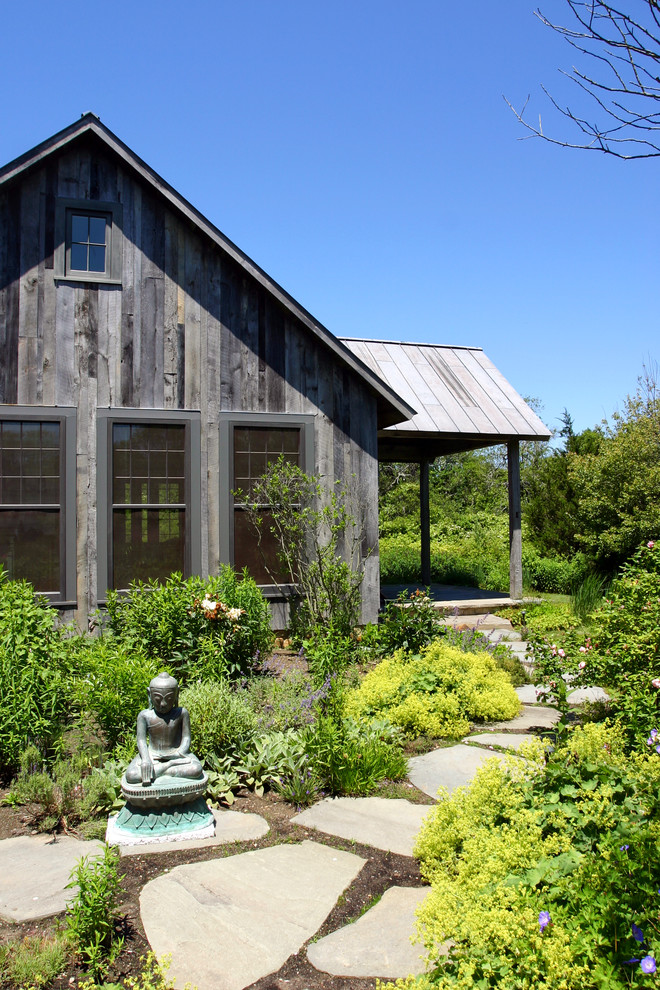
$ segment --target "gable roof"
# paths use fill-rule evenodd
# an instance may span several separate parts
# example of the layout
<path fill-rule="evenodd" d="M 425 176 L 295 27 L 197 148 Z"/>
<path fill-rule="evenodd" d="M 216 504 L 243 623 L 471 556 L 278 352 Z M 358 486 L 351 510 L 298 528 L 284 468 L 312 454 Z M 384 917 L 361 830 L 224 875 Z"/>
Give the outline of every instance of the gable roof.
<path fill-rule="evenodd" d="M 384 427 L 410 418 L 416 411 L 335 336 L 327 329 L 193 206 L 127 146 L 92 113 L 85 113 L 80 119 L 0 169 L 0 187 L 9 184 L 40 164 L 47 158 L 86 136 L 94 138 L 115 154 L 173 207 L 239 265 L 298 319 L 346 365 L 358 375 L 377 395 L 379 426 Z"/>
<path fill-rule="evenodd" d="M 343 338 L 344 343 L 380 378 L 418 410 L 408 422 L 391 425 L 379 432 L 379 453 L 385 458 L 406 460 L 400 451 L 416 449 L 429 456 L 503 443 L 509 440 L 549 440 L 551 432 L 486 356 L 481 348 Z"/>

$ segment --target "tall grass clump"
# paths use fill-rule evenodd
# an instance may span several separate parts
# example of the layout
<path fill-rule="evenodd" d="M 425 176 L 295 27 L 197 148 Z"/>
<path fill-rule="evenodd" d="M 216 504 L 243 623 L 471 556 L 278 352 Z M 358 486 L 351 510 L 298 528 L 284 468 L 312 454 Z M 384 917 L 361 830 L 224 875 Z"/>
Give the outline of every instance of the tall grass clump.
<path fill-rule="evenodd" d="M 571 597 L 572 609 L 583 622 L 587 621 L 592 614 L 602 603 L 607 583 L 606 577 L 593 573 L 586 575 L 575 587 Z"/>

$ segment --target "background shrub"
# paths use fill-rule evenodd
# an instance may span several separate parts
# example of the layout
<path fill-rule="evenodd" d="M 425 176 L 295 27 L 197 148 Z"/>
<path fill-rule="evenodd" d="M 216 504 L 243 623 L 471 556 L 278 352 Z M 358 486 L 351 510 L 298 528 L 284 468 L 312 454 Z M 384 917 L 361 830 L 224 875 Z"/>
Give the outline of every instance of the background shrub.
<path fill-rule="evenodd" d="M 160 658 L 183 684 L 201 678 L 236 677 L 252 671 L 272 641 L 268 606 L 254 580 L 245 573 L 238 576 L 230 566 L 223 566 L 219 575 L 205 579 L 196 576 L 184 580 L 179 572 L 172 574 L 163 585 L 132 582 L 128 596 L 109 590 L 107 597 L 108 623 L 114 634 L 128 644 L 138 643 L 147 656 Z M 221 603 L 229 609 L 242 609 L 240 617 L 231 618 L 224 609 L 209 610 L 202 607 L 204 600 Z"/>
<path fill-rule="evenodd" d="M 346 713 L 357 718 L 385 717 L 411 737 L 424 734 L 436 737 L 456 738 L 467 733 L 471 721 L 510 719 L 519 712 L 520 703 L 509 678 L 488 653 L 464 652 L 438 639 L 422 650 L 420 655 L 410 657 L 401 650 L 384 660 L 366 676 L 359 687 L 347 695 Z"/>
<path fill-rule="evenodd" d="M 190 715 L 191 731 L 191 750 L 202 760 L 215 754 L 223 755 L 229 752 L 234 752 L 253 736 L 257 726 L 257 718 L 247 699 L 243 694 L 235 692 L 227 682 L 199 682 L 184 689 L 180 695 L 180 704 L 188 709 Z"/>
<path fill-rule="evenodd" d="M 69 718 L 71 706 L 70 658 L 63 631 L 57 627 L 57 613 L 41 598 L 37 598 L 31 585 L 23 581 L 9 581 L 5 572 L 0 567 L 0 691 L 3 701 L 3 716 L 0 720 L 0 774 L 18 769 L 21 754 L 29 743 L 36 744 L 44 757 L 52 753 Z"/>

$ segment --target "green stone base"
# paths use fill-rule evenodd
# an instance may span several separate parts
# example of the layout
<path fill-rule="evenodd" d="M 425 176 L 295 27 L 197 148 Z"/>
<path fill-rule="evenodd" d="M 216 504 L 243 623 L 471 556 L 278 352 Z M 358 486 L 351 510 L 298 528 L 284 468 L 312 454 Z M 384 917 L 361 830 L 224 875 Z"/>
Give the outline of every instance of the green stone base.
<path fill-rule="evenodd" d="M 192 802 L 160 808 L 140 809 L 129 803 L 116 815 L 109 819 L 106 841 L 111 844 L 136 844 L 213 837 L 215 827 L 215 818 L 202 797 Z"/>

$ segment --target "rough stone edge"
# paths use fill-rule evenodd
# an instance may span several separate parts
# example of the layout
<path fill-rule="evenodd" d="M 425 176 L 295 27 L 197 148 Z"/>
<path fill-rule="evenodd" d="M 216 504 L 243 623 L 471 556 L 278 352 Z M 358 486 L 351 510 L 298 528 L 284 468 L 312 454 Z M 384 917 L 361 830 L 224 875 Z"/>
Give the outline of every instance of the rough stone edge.
<path fill-rule="evenodd" d="M 254 813 L 232 812 L 249 820 L 254 826 L 254 830 L 242 836 L 233 835 L 228 838 L 223 832 L 220 821 L 223 815 L 227 813 L 224 809 L 211 809 L 214 817 L 215 825 L 215 834 L 207 838 L 195 838 L 176 836 L 166 843 L 152 841 L 148 843 L 137 845 L 119 845 L 120 856 L 127 856 L 160 853 L 175 850 L 188 850 L 211 847 L 238 842 L 252 841 L 262 837 L 270 831 L 268 823 L 260 816 Z"/>

